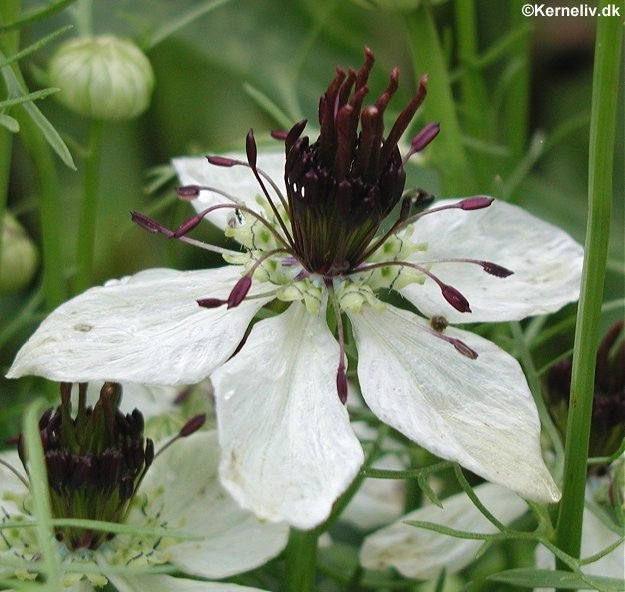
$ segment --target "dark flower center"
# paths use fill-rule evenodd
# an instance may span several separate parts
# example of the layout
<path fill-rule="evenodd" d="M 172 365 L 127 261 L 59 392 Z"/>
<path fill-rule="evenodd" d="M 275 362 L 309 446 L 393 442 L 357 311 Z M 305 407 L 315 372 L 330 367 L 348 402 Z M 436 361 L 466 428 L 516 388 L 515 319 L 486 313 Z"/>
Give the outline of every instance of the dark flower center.
<path fill-rule="evenodd" d="M 320 100 L 319 110 L 320 136 L 312 146 L 307 136 L 300 137 L 306 122 L 299 122 L 285 136 L 286 161 L 285 179 L 295 254 L 307 271 L 325 276 L 335 276 L 356 268 L 365 258 L 367 250 L 381 223 L 399 202 L 404 189 L 406 176 L 397 143 L 425 96 L 425 76 L 421 81 L 416 95 L 399 117 L 387 137 L 383 137 L 383 114 L 398 85 L 398 69 L 393 70 L 387 87 L 374 104 L 362 108 L 363 100 L 368 91 L 366 84 L 374 60 L 372 52 L 366 47 L 364 64 L 358 72 L 350 68 L 346 75 L 340 68 Z"/>
<path fill-rule="evenodd" d="M 121 385 L 106 382 L 101 390 L 99 399 L 93 407 L 86 405 L 86 384 L 79 384 L 78 410 L 74 418 L 71 414 L 71 384 L 61 383 L 61 404 L 54 411 L 50 408 L 41 417 L 39 425 L 47 472 L 53 518 L 76 518 L 121 523 L 140 482 L 154 458 L 154 447 L 151 440 L 143 438 L 144 421 L 141 413 L 137 410 L 125 415 L 118 409 L 121 399 Z M 56 536 L 71 549 L 86 548 L 94 549 L 113 535 L 104 531 L 61 526 L 56 529 Z M 21 444 L 19 448 L 24 467 L 28 471 Z"/>

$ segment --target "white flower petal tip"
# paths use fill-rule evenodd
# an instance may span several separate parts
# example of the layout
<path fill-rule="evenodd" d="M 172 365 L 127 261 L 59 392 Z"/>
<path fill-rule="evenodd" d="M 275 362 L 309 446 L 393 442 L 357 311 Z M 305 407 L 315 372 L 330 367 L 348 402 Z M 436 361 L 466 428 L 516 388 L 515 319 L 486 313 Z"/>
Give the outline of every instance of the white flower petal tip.
<path fill-rule="evenodd" d="M 47 317 L 19 352 L 7 375 L 10 379 L 33 373 L 55 381 L 80 382 L 100 380 L 166 385 L 194 384 L 204 379 L 218 365 L 229 358 L 238 345 L 252 317 L 270 298 L 246 301 L 233 310 L 201 308 L 195 300 L 209 296 L 225 298 L 240 275 L 237 265 L 220 268 L 195 271 L 180 271 L 164 269 L 151 269 L 121 280 L 108 282 L 105 286 L 92 288 L 60 306 Z"/>
<path fill-rule="evenodd" d="M 360 562 L 366 569 L 379 570 L 393 567 L 406 577 L 418 579 L 436 579 L 444 568 L 447 574 L 453 574 L 465 567 L 473 560 L 483 541 L 461 539 L 406 524 L 407 520 L 431 522 L 455 529 L 488 534 L 497 532 L 497 528 L 478 510 L 463 492 L 443 500 L 443 509 L 433 505 L 426 506 L 404 516 L 396 522 L 366 537 L 360 552 Z M 507 489 L 490 483 L 486 483 L 476 487 L 475 492 L 485 507 L 503 523 L 508 524 L 523 514 L 528 508 L 522 499 Z"/>
<path fill-rule="evenodd" d="M 536 408 L 522 371 L 517 361 L 493 343 L 471 333 L 449 327 L 444 332 L 444 337 L 457 340 L 479 355 L 474 360 L 456 350 L 453 345 L 435 336 L 429 324 L 412 313 L 388 306 L 385 311 L 363 310 L 361 314 L 349 313 L 359 353 L 358 373 L 364 399 L 376 416 L 437 456 L 457 462 L 488 480 L 509 488 L 528 499 L 550 503 L 559 500 L 560 493 L 541 457 L 540 442 L 540 425 Z"/>
<path fill-rule="evenodd" d="M 141 488 L 147 497 L 148 503 L 144 508 L 135 510 L 128 521 L 139 525 L 145 521 L 145 512 L 158 515 L 159 522 L 179 526 L 183 531 L 201 536 L 199 540 L 182 540 L 168 547 L 169 561 L 184 573 L 207 578 L 223 578 L 258 567 L 278 554 L 286 546 L 288 535 L 288 525 L 284 523 L 261 522 L 250 512 L 241 508 L 224 490 L 219 481 L 218 474 L 219 449 L 215 431 L 200 431 L 176 443 L 156 458 Z"/>
<path fill-rule="evenodd" d="M 255 199 L 260 191 L 260 187 L 252 171 L 241 166 L 223 167 L 210 164 L 206 157 L 181 157 L 171 160 L 182 185 L 192 185 L 202 187 L 211 187 L 224 191 L 239 203 L 248 207 L 257 212 L 261 209 Z M 258 153 L 257 166 L 276 182 L 282 183 L 280 189 L 284 193 L 284 186 L 283 182 L 285 157 L 283 152 L 265 152 Z M 209 207 L 222 203 L 228 203 L 224 196 L 211 191 L 202 190 L 197 198 L 192 200 L 192 204 L 197 211 L 201 211 Z M 222 230 L 228 226 L 234 215 L 234 210 L 228 209 L 220 209 L 208 214 L 206 218 Z M 221 158 L 247 162 L 246 154 L 234 153 L 220 155 Z"/>
<path fill-rule="evenodd" d="M 412 239 L 420 243 L 428 243 L 428 250 L 419 256 L 432 262 L 441 259 L 470 257 L 477 260 L 491 261 L 512 271 L 512 276 L 501 278 L 487 274 L 477 265 L 447 262 L 433 265 L 432 269 L 442 281 L 450 283 L 466 297 L 471 307 L 471 313 L 460 313 L 444 301 L 437 285 L 428 280 L 422 285 L 411 284 L 400 291 L 426 316 L 442 315 L 453 323 L 509 321 L 554 312 L 566 304 L 577 300 L 579 296 L 583 258 L 583 248 L 561 229 L 534 216 L 516 206 L 496 200 L 490 207 L 470 212 L 452 209 L 424 216 L 415 223 Z M 445 205 L 458 200 L 446 200 L 435 203 L 435 207 Z"/>
<path fill-rule="evenodd" d="M 302 530 L 313 528 L 328 517 L 333 503 L 354 478 L 363 462 L 362 449 L 350 426 L 346 409 L 339 401 L 336 389 L 336 371 L 338 363 L 338 346 L 325 324 L 325 315 L 311 316 L 301 303 L 293 303 L 283 314 L 256 324 L 241 351 L 213 374 L 221 451 L 220 476 L 225 487 L 241 505 L 266 520 L 283 520 Z"/>

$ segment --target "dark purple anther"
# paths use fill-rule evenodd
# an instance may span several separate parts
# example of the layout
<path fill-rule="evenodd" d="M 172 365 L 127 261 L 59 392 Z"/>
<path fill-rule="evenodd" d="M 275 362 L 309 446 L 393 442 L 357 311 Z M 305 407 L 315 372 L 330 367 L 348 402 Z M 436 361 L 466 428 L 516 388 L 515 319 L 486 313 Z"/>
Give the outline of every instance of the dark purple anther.
<path fill-rule="evenodd" d="M 173 237 L 174 233 L 151 218 L 139 212 L 131 211 L 131 217 L 132 221 L 142 228 L 152 233 L 159 233 L 169 237 Z"/>
<path fill-rule="evenodd" d="M 253 134 L 253 130 L 250 129 L 246 137 L 246 153 L 249 165 L 254 170 L 256 169 L 257 159 L 257 149 L 255 139 Z"/>
<path fill-rule="evenodd" d="M 452 339 L 451 342 L 456 350 L 463 355 L 468 358 L 473 360 L 477 359 L 478 355 L 475 351 L 459 339 Z"/>
<path fill-rule="evenodd" d="M 153 439 L 147 438 L 145 444 L 144 461 L 145 465 L 144 472 L 152 463 L 155 455 Z"/>
<path fill-rule="evenodd" d="M 492 262 L 484 261 L 480 263 L 485 271 L 491 275 L 498 277 L 503 278 L 507 277 L 513 274 L 514 272 L 504 267 Z"/>
<path fill-rule="evenodd" d="M 473 197 L 467 198 L 460 201 L 457 205 L 463 210 L 475 210 L 484 208 L 490 206 L 494 200 L 494 198 L 483 196 L 475 196 Z"/>
<path fill-rule="evenodd" d="M 421 151 L 435 139 L 440 130 L 440 124 L 437 122 L 431 122 L 424 127 L 413 139 L 411 142 L 411 147 L 408 156 Z"/>
<path fill-rule="evenodd" d="M 206 420 L 206 414 L 198 414 L 186 422 L 179 432 L 179 437 L 186 437 L 192 434 L 201 428 L 205 424 Z"/>
<path fill-rule="evenodd" d="M 172 238 L 179 238 L 185 235 L 195 228 L 202 221 L 205 216 L 201 213 L 197 214 L 181 224 L 172 234 Z"/>
<path fill-rule="evenodd" d="M 451 286 L 444 283 L 441 287 L 441 292 L 446 301 L 457 310 L 462 313 L 471 312 L 470 306 L 467 300 L 458 290 Z"/>
<path fill-rule="evenodd" d="M 200 192 L 200 187 L 197 185 L 189 185 L 185 186 L 177 187 L 176 191 L 179 198 L 185 200 L 192 200 L 198 197 Z"/>
<path fill-rule="evenodd" d="M 216 298 L 205 298 L 196 300 L 199 306 L 210 309 L 219 307 L 226 303 L 226 301 L 222 299 Z"/>
<path fill-rule="evenodd" d="M 277 140 L 283 141 L 287 139 L 288 132 L 284 130 L 272 130 L 270 133 L 271 137 Z"/>
<path fill-rule="evenodd" d="M 244 275 L 238 280 L 227 299 L 227 309 L 233 308 L 239 305 L 245 298 L 251 286 L 252 282 L 252 278 L 248 275 Z"/>
<path fill-rule="evenodd" d="M 346 375 L 344 365 L 341 364 L 337 371 L 336 383 L 338 395 L 340 401 L 344 406 L 347 400 L 348 388 L 348 384 Z"/>
<path fill-rule="evenodd" d="M 237 160 L 220 156 L 207 155 L 206 157 L 209 163 L 216 166 L 225 167 L 231 167 L 241 163 Z"/>

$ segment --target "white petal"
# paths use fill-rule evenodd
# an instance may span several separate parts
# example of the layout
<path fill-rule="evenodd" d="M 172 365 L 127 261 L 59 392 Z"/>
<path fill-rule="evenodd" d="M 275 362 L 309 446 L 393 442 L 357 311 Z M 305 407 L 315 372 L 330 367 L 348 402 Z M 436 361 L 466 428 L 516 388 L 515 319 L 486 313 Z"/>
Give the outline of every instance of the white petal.
<path fill-rule="evenodd" d="M 263 592 L 263 590 L 234 584 L 205 582 L 159 574 L 155 575 L 121 576 L 122 575 L 106 575 L 119 592 Z"/>
<path fill-rule="evenodd" d="M 259 517 L 271 520 L 284 520 L 301 529 L 309 529 L 321 523 L 328 515 L 334 501 L 352 481 L 363 461 L 362 449 L 350 426 L 347 411 L 337 398 L 336 373 L 339 360 L 338 346 L 327 327 L 324 315 L 314 317 L 299 303 L 293 303 L 286 312 L 255 325 L 242 351 L 213 375 L 222 458 L 220 468 L 221 481 L 241 505 L 254 511 Z"/>
<path fill-rule="evenodd" d="M 428 242 L 428 250 L 412 257 L 413 262 L 457 257 L 491 261 L 515 272 L 507 278 L 499 278 L 488 274 L 479 266 L 467 263 L 442 263 L 433 265 L 432 270 L 442 281 L 457 288 L 470 302 L 472 313 L 460 313 L 444 300 L 437 285 L 429 279 L 422 285 L 412 284 L 400 291 L 427 316 L 442 315 L 453 323 L 516 320 L 535 315 L 556 311 L 564 305 L 578 299 L 583 257 L 583 248 L 562 230 L 528 213 L 521 208 L 496 200 L 490 207 L 475 211 L 448 210 L 425 216 L 416 222 L 412 238 L 415 242 Z M 452 203 L 456 200 L 436 202 L 436 206 Z"/>
<path fill-rule="evenodd" d="M 250 169 L 244 166 L 222 167 L 209 164 L 206 158 L 200 157 L 179 157 L 172 161 L 180 180 L 183 185 L 197 185 L 214 187 L 223 191 L 236 198 L 238 202 L 258 212 L 260 208 L 255 199 L 262 191 L 254 175 Z M 284 180 L 284 173 L 285 157 L 284 152 L 265 152 L 258 153 L 257 166 L 270 176 L 279 188 L 283 195 L 285 191 Z M 198 212 L 212 206 L 223 203 L 230 203 L 224 196 L 208 191 L 202 191 L 197 199 L 192 200 L 192 204 Z M 210 213 L 205 217 L 221 229 L 225 229 L 234 214 L 234 210 L 223 208 Z M 246 154 L 230 153 L 222 156 L 247 162 Z M 263 180 L 272 197 L 274 197 L 273 191 L 265 179 Z"/>
<path fill-rule="evenodd" d="M 552 502 L 559 500 L 559 492 L 542 460 L 539 443 L 540 425 L 534 402 L 519 364 L 508 354 L 492 343 L 474 334 L 451 328 L 445 331 L 446 336 L 461 340 L 479 354 L 475 361 L 461 354 L 452 346 L 426 331 L 427 323 L 413 314 L 393 307 L 381 312 L 365 307 L 361 314 L 350 314 L 359 353 L 358 373 L 364 398 L 371 409 L 380 419 L 438 456 L 455 461 L 487 479 L 505 486 L 530 499 Z"/>
<path fill-rule="evenodd" d="M 366 537 L 360 552 L 361 565 L 369 569 L 381 570 L 392 566 L 405 576 L 417 579 L 436 579 L 442 569 L 449 575 L 459 571 L 473 560 L 483 541 L 461 539 L 405 524 L 407 520 L 431 522 L 459 530 L 483 533 L 494 533 L 498 530 L 474 505 L 463 491 L 442 501 L 445 508 L 429 505 L 409 513 L 396 522 Z M 504 524 L 508 524 L 523 514 L 527 508 L 525 502 L 511 491 L 491 483 L 486 483 L 476 487 L 475 492 L 487 509 Z"/>
<path fill-rule="evenodd" d="M 148 496 L 148 504 L 145 509 L 136 509 L 128 521 L 140 525 L 145 522 L 143 510 L 150 515 L 158 514 L 160 522 L 179 527 L 182 531 L 201 535 L 203 539 L 178 542 L 167 548 L 171 563 L 185 573 L 210 578 L 222 578 L 258 567 L 279 553 L 286 545 L 289 527 L 284 523 L 261 522 L 248 511 L 241 509 L 220 485 L 217 474 L 219 454 L 216 432 L 201 431 L 175 443 L 155 459 L 154 464 L 149 470 L 140 491 Z"/>
<path fill-rule="evenodd" d="M 217 366 L 229 358 L 239 343 L 252 317 L 271 298 L 245 301 L 236 308 L 204 309 L 197 304 L 196 299 L 208 297 L 226 298 L 240 275 L 238 265 L 195 271 L 179 271 L 164 269 L 151 269 L 105 286 L 92 288 L 62 305 L 49 315 L 19 352 L 6 377 L 15 378 L 29 374 L 40 375 L 55 381 L 85 382 L 92 380 L 108 380 L 167 385 L 196 383 L 202 380 Z"/>

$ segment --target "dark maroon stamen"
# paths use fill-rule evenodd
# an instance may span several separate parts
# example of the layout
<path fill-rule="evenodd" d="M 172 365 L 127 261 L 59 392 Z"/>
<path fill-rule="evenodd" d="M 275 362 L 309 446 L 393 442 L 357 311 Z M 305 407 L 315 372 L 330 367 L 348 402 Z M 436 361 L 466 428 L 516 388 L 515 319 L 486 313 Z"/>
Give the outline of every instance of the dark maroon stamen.
<path fill-rule="evenodd" d="M 458 202 L 458 206 L 463 210 L 472 210 L 481 209 L 490 206 L 495 199 L 490 197 L 484 196 L 473 196 L 475 197 L 466 198 Z"/>
<path fill-rule="evenodd" d="M 252 279 L 250 275 L 246 274 L 238 280 L 227 299 L 227 307 L 228 309 L 236 307 L 245 299 L 252 285 Z"/>
<path fill-rule="evenodd" d="M 224 167 L 228 168 L 236 165 L 241 163 L 238 160 L 220 156 L 214 155 L 208 155 L 206 157 L 209 163 L 216 166 Z"/>
<path fill-rule="evenodd" d="M 481 264 L 484 270 L 491 275 L 498 277 L 503 278 L 507 277 L 513 274 L 514 272 L 504 267 L 489 261 L 482 261 Z"/>
<path fill-rule="evenodd" d="M 153 219 L 139 212 L 131 211 L 131 217 L 132 221 L 145 230 L 151 233 L 159 233 L 169 237 L 173 237 L 174 233 Z"/>
<path fill-rule="evenodd" d="M 464 313 L 471 312 L 469 303 L 465 297 L 455 288 L 447 284 L 441 284 L 441 292 L 446 301 L 458 311 Z"/>
<path fill-rule="evenodd" d="M 212 308 L 217 308 L 227 303 L 227 301 L 222 299 L 216 298 L 204 298 L 196 300 L 197 304 L 202 307 L 211 309 Z"/>
<path fill-rule="evenodd" d="M 196 199 L 199 195 L 201 187 L 197 185 L 189 185 L 185 186 L 177 187 L 176 191 L 179 198 L 185 200 L 191 200 Z"/>
<path fill-rule="evenodd" d="M 413 154 L 420 152 L 434 140 L 440 131 L 440 124 L 437 122 L 433 122 L 428 124 L 415 136 L 411 142 L 411 148 L 408 154 L 404 159 L 405 160 Z"/>
<path fill-rule="evenodd" d="M 192 434 L 201 428 L 205 423 L 207 418 L 206 414 L 198 414 L 186 422 L 179 432 L 179 437 L 186 437 Z"/>

